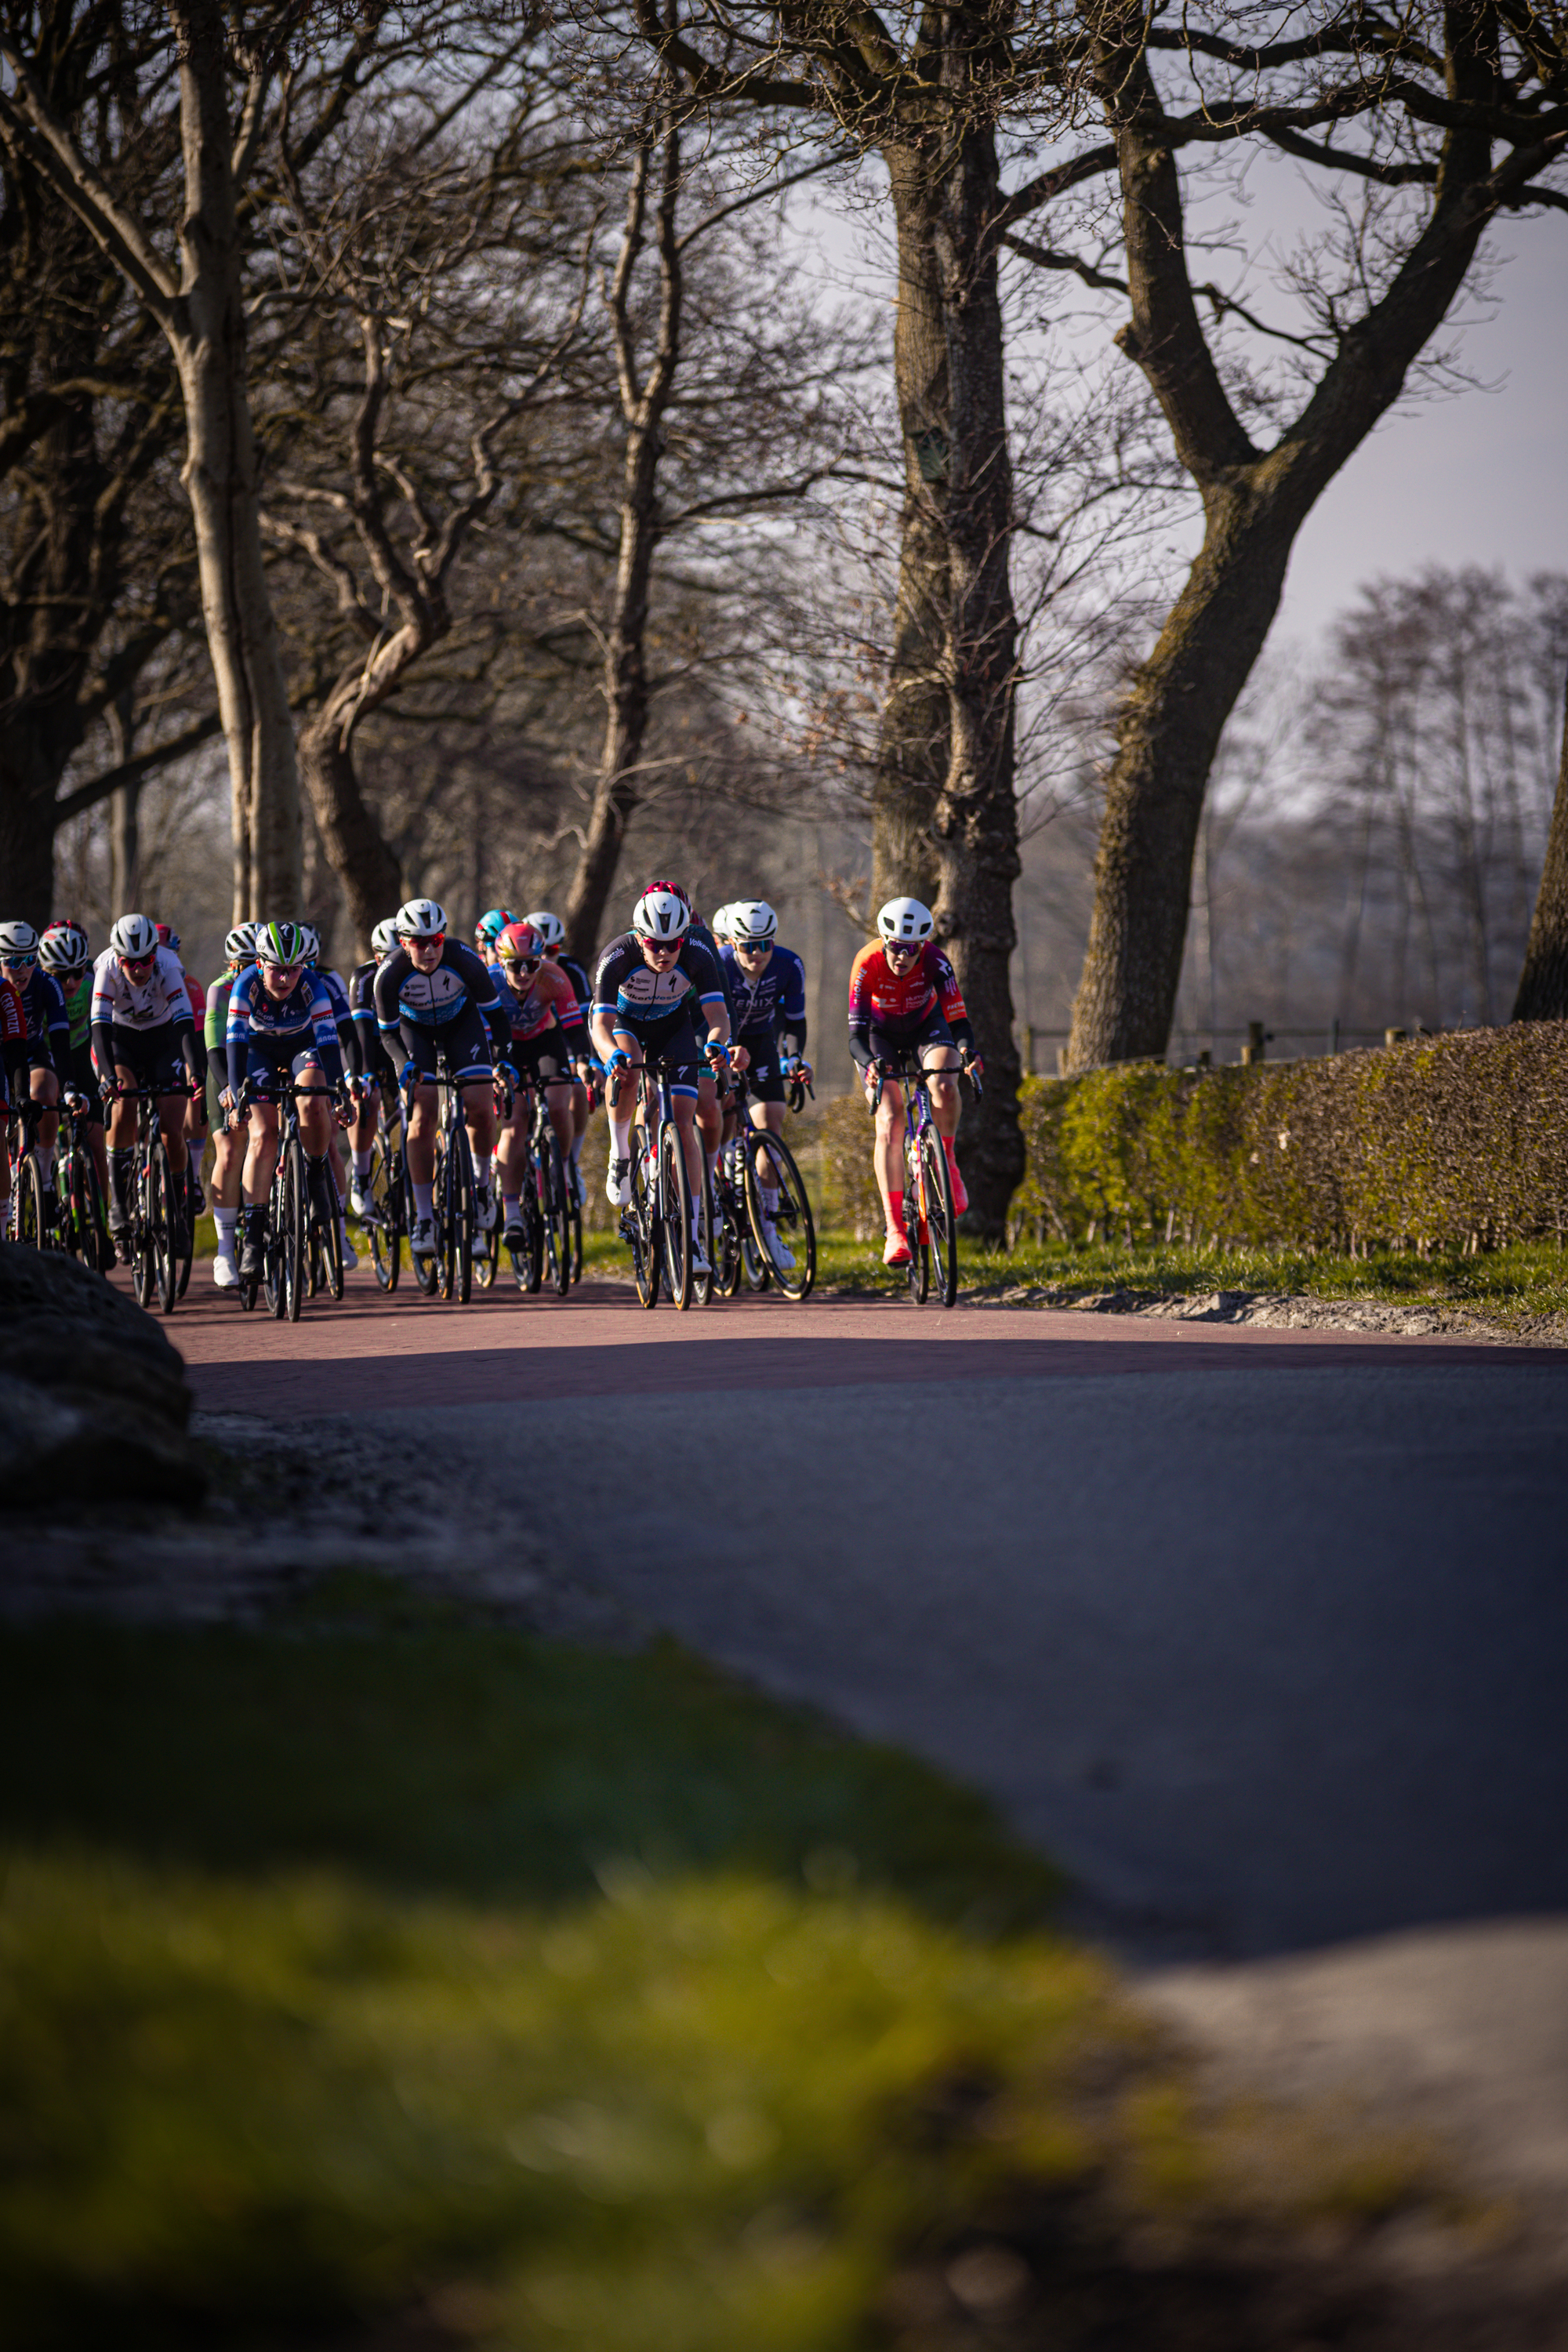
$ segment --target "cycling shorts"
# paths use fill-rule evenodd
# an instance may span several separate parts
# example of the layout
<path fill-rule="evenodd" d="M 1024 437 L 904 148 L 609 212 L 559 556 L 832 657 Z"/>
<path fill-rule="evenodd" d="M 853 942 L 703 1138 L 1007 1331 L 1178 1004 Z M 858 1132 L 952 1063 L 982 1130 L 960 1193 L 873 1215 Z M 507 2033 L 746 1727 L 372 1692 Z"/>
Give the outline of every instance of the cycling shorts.
<path fill-rule="evenodd" d="M 514 1068 L 526 1079 L 536 1082 L 542 1077 L 559 1076 L 565 1071 L 565 1055 L 563 1041 L 559 1030 L 548 1030 L 527 1039 L 514 1037 L 508 1057 Z"/>
<path fill-rule="evenodd" d="M 185 1067 L 172 1021 L 142 1029 L 111 1024 L 110 1034 L 111 1060 L 116 1071 L 122 1067 L 130 1070 L 140 1084 L 162 1094 L 186 1085 Z"/>
<path fill-rule="evenodd" d="M 785 1083 L 782 1073 L 780 1051 L 776 1034 L 771 1031 L 750 1034 L 742 1032 L 735 1042 L 745 1048 L 752 1058 L 748 1073 L 752 1100 L 766 1103 L 783 1103 L 785 1099 Z"/>
<path fill-rule="evenodd" d="M 676 1065 L 669 1083 L 672 1095 L 697 1098 L 703 1062 L 693 1023 L 685 1013 L 673 1021 L 648 1024 L 646 1030 L 631 1030 L 647 1064 L 667 1059 Z M 614 1026 L 624 1031 L 628 1025 L 618 1020 Z"/>
<path fill-rule="evenodd" d="M 300 1033 L 284 1036 L 268 1036 L 253 1033 L 247 1043 L 244 1081 L 253 1089 L 261 1085 L 270 1088 L 287 1073 L 300 1078 L 312 1065 L 321 1069 L 321 1052 L 313 1038 L 301 1049 L 299 1039 Z"/>
<path fill-rule="evenodd" d="M 66 1081 L 86 1097 L 87 1108 L 79 1116 L 81 1125 L 102 1127 L 104 1123 L 104 1108 L 99 1093 L 97 1077 L 93 1068 L 89 1041 L 85 1039 L 70 1047 Z"/>
<path fill-rule="evenodd" d="M 437 1045 L 444 1048 L 450 1076 L 461 1082 L 490 1078 L 492 1069 L 489 1028 L 479 1009 L 469 1000 L 454 1018 L 438 1027 L 426 1027 L 405 1021 L 398 1030 L 407 1056 L 424 1079 L 436 1079 Z"/>
<path fill-rule="evenodd" d="M 951 1028 L 938 1003 L 914 1023 L 882 1027 L 873 1026 L 868 1033 L 869 1051 L 874 1060 L 899 1063 L 907 1057 L 919 1057 L 925 1047 L 954 1045 Z"/>

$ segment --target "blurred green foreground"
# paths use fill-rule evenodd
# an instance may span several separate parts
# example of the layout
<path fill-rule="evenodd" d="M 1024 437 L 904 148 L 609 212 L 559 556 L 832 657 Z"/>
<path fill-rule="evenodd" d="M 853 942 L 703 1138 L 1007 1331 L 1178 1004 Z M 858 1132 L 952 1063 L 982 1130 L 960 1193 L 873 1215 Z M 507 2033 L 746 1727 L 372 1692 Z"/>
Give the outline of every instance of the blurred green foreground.
<path fill-rule="evenodd" d="M 5 1633 L 0 1660 L 0 2341 L 28 2346 L 384 2345 L 382 2322 L 408 2322 L 420 2342 L 656 2352 L 846 2352 L 878 2331 L 900 2261 L 961 2243 L 989 2199 L 1117 2178 L 1131 2201 L 1207 2200 L 1225 2154 L 1203 2153 L 1098 1965 L 1049 1937 L 1050 1873 L 1005 1838 L 983 1803 L 901 1756 L 857 1744 L 739 1689 L 676 1652 L 577 1653 L 440 1615 L 375 1580 L 324 1587 L 308 1610 L 258 1632 L 122 1629 L 80 1621 Z M 1405 2192 L 1396 2170 L 1353 2175 L 1337 2148 L 1317 2189 L 1367 2212 Z"/>

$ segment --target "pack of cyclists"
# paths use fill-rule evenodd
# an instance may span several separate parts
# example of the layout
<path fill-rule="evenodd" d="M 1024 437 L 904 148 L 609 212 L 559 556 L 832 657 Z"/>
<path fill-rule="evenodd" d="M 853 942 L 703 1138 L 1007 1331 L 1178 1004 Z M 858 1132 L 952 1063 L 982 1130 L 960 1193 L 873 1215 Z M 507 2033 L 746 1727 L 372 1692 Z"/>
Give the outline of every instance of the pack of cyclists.
<path fill-rule="evenodd" d="M 474 1255 L 521 1244 L 533 1101 L 542 1097 L 573 1205 L 584 1206 L 581 1151 L 594 1103 L 604 1097 L 610 1129 L 606 1198 L 624 1213 L 631 1199 L 632 1139 L 651 1065 L 660 1071 L 689 1183 L 692 1270 L 710 1274 L 699 1203 L 715 1196 L 721 1154 L 746 1128 L 780 1135 L 787 1095 L 810 1084 L 805 964 L 779 938 L 775 910 L 757 897 L 729 901 L 704 925 L 682 886 L 658 877 L 637 895 L 628 928 L 604 946 L 590 972 L 566 952 L 564 924 L 550 910 L 486 909 L 469 946 L 454 936 L 437 900 L 414 897 L 374 928 L 372 955 L 345 980 L 324 965 L 313 927 L 287 918 L 238 924 L 225 939 L 225 968 L 205 991 L 184 968 L 177 935 L 141 912 L 120 916 L 97 956 L 80 923 L 0 920 L 0 1114 L 10 1147 L 0 1154 L 0 1224 L 9 1213 L 12 1160 L 29 1134 L 49 1230 L 61 1214 L 54 1169 L 62 1104 L 96 1166 L 114 1253 L 129 1263 L 138 1108 L 150 1104 L 173 1171 L 176 1250 L 184 1249 L 205 1203 L 199 1175 L 209 1135 L 217 1288 L 253 1287 L 261 1268 L 283 1100 L 293 1092 L 314 1216 L 334 1222 L 345 1267 L 355 1265 L 345 1219 L 370 1222 L 377 1139 L 399 1125 L 413 1207 L 407 1237 L 416 1265 L 437 1249 L 435 1178 L 441 1087 L 455 1090 L 474 1169 Z M 934 942 L 931 910 L 910 898 L 888 903 L 849 976 L 848 1040 L 875 1120 L 874 1165 L 886 1220 L 885 1264 L 908 1265 L 900 1071 L 921 1067 L 960 1215 L 968 1203 L 955 1153 L 960 1069 L 982 1070 L 954 969 Z M 757 1143 L 759 1242 L 776 1269 L 793 1267 L 767 1150 Z"/>

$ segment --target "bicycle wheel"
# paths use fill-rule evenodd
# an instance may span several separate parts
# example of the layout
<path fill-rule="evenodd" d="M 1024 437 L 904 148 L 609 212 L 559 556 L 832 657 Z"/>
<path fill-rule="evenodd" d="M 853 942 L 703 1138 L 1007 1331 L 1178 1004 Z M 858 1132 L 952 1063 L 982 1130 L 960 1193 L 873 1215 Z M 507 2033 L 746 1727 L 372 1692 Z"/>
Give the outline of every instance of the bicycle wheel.
<path fill-rule="evenodd" d="M 159 1136 L 153 1144 L 149 1166 L 149 1237 L 154 1272 L 153 1287 L 163 1314 L 173 1314 L 177 1300 L 180 1261 L 175 1249 L 176 1183 L 165 1144 Z"/>
<path fill-rule="evenodd" d="M 927 1129 L 921 1139 L 925 1208 L 932 1295 L 942 1307 L 951 1307 L 957 1293 L 957 1234 L 950 1173 L 942 1139 L 934 1129 Z"/>
<path fill-rule="evenodd" d="M 374 1269 L 380 1287 L 389 1293 L 396 1289 L 401 1269 L 403 1192 L 401 1154 L 388 1149 L 379 1136 L 372 1146 L 372 1163 L 367 1188 L 370 1214 L 362 1222 L 368 1234 Z"/>
<path fill-rule="evenodd" d="M 540 1160 L 542 1221 L 544 1247 L 544 1268 L 554 1294 L 563 1298 L 568 1296 L 572 1281 L 572 1238 L 565 1174 L 558 1139 L 552 1129 L 542 1139 Z"/>
<path fill-rule="evenodd" d="M 929 1292 L 930 1272 L 928 1229 L 923 1213 L 921 1160 L 917 1138 L 907 1131 L 904 1143 L 906 1184 L 904 1197 L 904 1213 L 906 1238 L 910 1255 L 907 1276 L 909 1288 L 915 1304 L 923 1304 Z"/>
<path fill-rule="evenodd" d="M 329 1166 L 325 1188 L 330 1213 L 324 1221 L 318 1221 L 320 1260 L 328 1293 L 334 1301 L 342 1300 L 344 1286 L 344 1270 L 342 1247 L 342 1227 L 338 1214 L 335 1185 Z"/>
<path fill-rule="evenodd" d="M 304 1301 L 307 1277 L 308 1214 L 307 1173 L 303 1147 L 297 1134 L 285 1145 L 282 1241 L 283 1255 L 283 1290 L 287 1320 L 298 1323 Z"/>
<path fill-rule="evenodd" d="M 788 1145 L 771 1130 L 753 1129 L 745 1137 L 745 1197 L 748 1220 L 757 1252 L 765 1258 L 770 1276 L 784 1297 L 797 1302 L 807 1297 L 815 1282 L 816 1260 L 815 1224 L 804 1180 Z M 767 1241 L 763 1190 L 775 1194 L 773 1226 L 778 1242 L 788 1250 L 795 1263 L 786 1266 Z"/>
<path fill-rule="evenodd" d="M 711 1185 L 708 1180 L 705 1161 L 700 1194 L 693 1203 L 697 1233 L 702 1244 L 709 1268 L 707 1275 L 693 1273 L 692 1292 L 697 1304 L 705 1306 L 710 1303 L 715 1292 L 714 1268 L 715 1265 Z"/>
<path fill-rule="evenodd" d="M 569 1204 L 571 1247 L 571 1279 L 574 1284 L 580 1284 L 583 1278 L 584 1255 L 582 1209 L 574 1191 Z"/>
<path fill-rule="evenodd" d="M 177 1283 L 176 1297 L 184 1298 L 187 1291 L 194 1262 L 195 1213 L 194 1204 L 195 1174 L 191 1157 L 191 1146 L 187 1144 L 186 1166 L 174 1197 L 180 1201 L 183 1227 L 184 1245 L 176 1259 Z"/>
<path fill-rule="evenodd" d="M 691 1239 L 692 1205 L 686 1158 L 679 1131 L 671 1120 L 660 1132 L 658 1166 L 658 1205 L 664 1276 L 672 1302 L 679 1311 L 686 1311 L 691 1301 L 693 1281 Z"/>
<path fill-rule="evenodd" d="M 45 1247 L 45 1231 L 42 1187 L 35 1160 L 29 1149 L 13 1165 L 14 1238 L 16 1243 L 37 1249 Z"/>
<path fill-rule="evenodd" d="M 632 1207 L 622 1214 L 622 1229 L 631 1247 L 635 1280 L 641 1305 L 649 1310 L 657 1305 L 659 1287 L 659 1234 L 657 1185 L 649 1157 L 635 1137 L 631 1166 Z"/>
<path fill-rule="evenodd" d="M 263 1288 L 268 1310 L 277 1319 L 283 1319 L 287 1307 L 283 1233 L 285 1212 L 284 1165 L 280 1155 L 268 1198 L 263 1252 Z"/>
<path fill-rule="evenodd" d="M 458 1304 L 467 1304 L 470 1300 L 473 1269 L 473 1243 L 477 1229 L 477 1213 L 470 1148 L 466 1129 L 459 1124 L 454 1128 L 446 1159 L 446 1244 L 444 1297 L 456 1296 Z"/>
<path fill-rule="evenodd" d="M 525 1239 L 520 1284 L 528 1295 L 538 1295 L 542 1286 L 545 1263 L 545 1222 L 542 1199 L 542 1174 L 531 1139 L 524 1170 L 521 1199 L 524 1219 Z"/>
<path fill-rule="evenodd" d="M 729 1146 L 721 1158 L 719 1182 L 718 1222 L 712 1237 L 715 1248 L 713 1286 L 718 1295 L 728 1299 L 737 1295 L 742 1278 L 742 1212 L 737 1202 L 729 1154 Z"/>

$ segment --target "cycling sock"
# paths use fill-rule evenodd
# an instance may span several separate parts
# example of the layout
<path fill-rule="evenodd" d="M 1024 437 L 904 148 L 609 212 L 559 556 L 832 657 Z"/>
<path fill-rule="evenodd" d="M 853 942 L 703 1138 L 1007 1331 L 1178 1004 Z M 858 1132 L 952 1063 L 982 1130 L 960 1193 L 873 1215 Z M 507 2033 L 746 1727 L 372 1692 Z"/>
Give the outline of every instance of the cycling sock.
<path fill-rule="evenodd" d="M 218 1254 L 232 1256 L 236 1234 L 237 1211 L 215 1204 L 213 1212 L 217 1238 Z"/>
<path fill-rule="evenodd" d="M 421 1220 L 433 1219 L 433 1184 L 422 1185 L 415 1181 L 412 1186 L 416 1216 Z"/>
<path fill-rule="evenodd" d="M 502 1198 L 505 1217 L 507 1222 L 521 1218 L 521 1192 L 508 1192 L 503 1190 Z"/>
<path fill-rule="evenodd" d="M 117 1150 L 110 1153 L 110 1191 L 114 1206 L 128 1217 L 133 1175 L 134 1151 Z"/>
<path fill-rule="evenodd" d="M 613 1115 L 609 1118 L 613 1156 L 619 1159 L 626 1159 L 630 1157 L 630 1137 L 632 1121 L 629 1114 L 623 1119 Z"/>
<path fill-rule="evenodd" d="M 771 1223 L 776 1219 L 779 1196 L 777 1190 L 760 1186 L 759 1190 L 763 1214 L 765 1221 Z"/>
<path fill-rule="evenodd" d="M 579 1163 L 584 1138 L 582 1134 L 574 1138 L 569 1151 L 569 1162 L 574 1169 Z"/>
<path fill-rule="evenodd" d="M 373 1153 L 369 1149 L 362 1152 L 356 1150 L 353 1155 L 353 1166 L 355 1176 L 363 1181 L 368 1178 L 371 1171 Z"/>
<path fill-rule="evenodd" d="M 38 1172 L 40 1181 L 47 1191 L 53 1188 L 54 1180 L 53 1148 L 47 1149 L 39 1142 L 36 1142 L 32 1148 L 34 1160 Z"/>
<path fill-rule="evenodd" d="M 902 1190 L 889 1192 L 888 1202 L 888 1223 L 889 1231 L 902 1236 L 904 1230 L 904 1194 Z"/>

